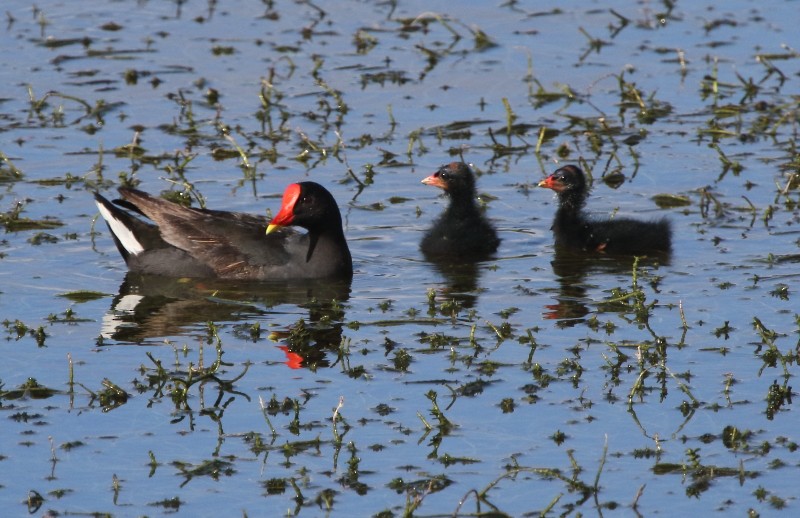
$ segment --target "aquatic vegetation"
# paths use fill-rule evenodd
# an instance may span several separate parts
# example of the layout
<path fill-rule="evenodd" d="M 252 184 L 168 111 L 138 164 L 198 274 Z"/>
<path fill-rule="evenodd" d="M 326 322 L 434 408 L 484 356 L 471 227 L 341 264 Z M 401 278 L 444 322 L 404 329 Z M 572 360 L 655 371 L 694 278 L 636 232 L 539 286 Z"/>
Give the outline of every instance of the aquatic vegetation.
<path fill-rule="evenodd" d="M 796 79 L 800 53 L 781 40 L 792 31 L 792 3 L 725 11 L 710 3 L 602 7 L 578 4 L 542 10 L 514 1 L 430 12 L 424 4 L 407 1 L 284 5 L 270 0 L 250 13 L 221 4 L 106 2 L 79 17 L 61 4 L 9 7 L 6 13 L 4 91 L 0 104 L 1 289 L 4 370 L 0 374 L 0 405 L 7 415 L 0 461 L 15 476 L 3 481 L 0 494 L 32 514 L 222 513 L 218 493 L 233 497 L 242 513 L 403 515 L 650 515 L 655 509 L 702 515 L 721 509 L 762 515 L 792 512 L 798 440 L 792 417 L 800 322 L 795 305 L 799 239 L 800 181 Z M 104 228 L 97 226 L 90 193 L 139 186 L 180 204 L 255 209 L 276 202 L 285 183 L 308 178 L 336 191 L 354 253 L 355 281 L 332 294 L 307 286 L 221 285 L 203 280 L 126 278 Z M 547 238 L 554 201 L 532 187 L 555 166 L 573 162 L 591 175 L 594 192 L 587 209 L 610 218 L 668 213 L 677 230 L 671 260 L 584 258 L 555 253 Z M 490 203 L 502 241 L 496 258 L 463 266 L 427 262 L 417 252 L 419 238 L 444 201 L 418 187 L 422 173 L 454 160 L 469 162 L 481 177 L 480 204 Z"/>
<path fill-rule="evenodd" d="M 52 229 L 62 227 L 63 223 L 53 218 L 46 218 L 37 220 L 20 216 L 24 209 L 24 204 L 18 202 L 12 209 L 4 213 L 0 214 L 0 226 L 4 227 L 7 232 L 16 232 L 41 229 Z M 40 232 L 37 235 L 43 236 L 48 234 Z M 32 244 L 39 244 L 41 239 L 36 242 L 32 242 Z"/>

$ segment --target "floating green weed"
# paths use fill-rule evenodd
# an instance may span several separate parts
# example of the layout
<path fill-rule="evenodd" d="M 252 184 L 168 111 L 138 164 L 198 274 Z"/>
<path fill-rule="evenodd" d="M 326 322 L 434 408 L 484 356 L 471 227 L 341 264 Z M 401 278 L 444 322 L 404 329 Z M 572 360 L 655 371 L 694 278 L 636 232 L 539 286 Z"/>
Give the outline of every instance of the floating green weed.
<path fill-rule="evenodd" d="M 190 362 L 185 368 L 171 372 L 164 368 L 162 361 L 154 357 L 152 353 L 148 352 L 146 354 L 155 367 L 151 369 L 142 368 L 143 373 L 147 373 L 147 384 L 139 387 L 139 391 L 152 390 L 151 401 L 161 400 L 166 394 L 171 398 L 176 408 L 190 412 L 192 408 L 189 403 L 190 392 L 194 386 L 206 387 L 206 391 L 212 387 L 217 389 L 217 398 L 210 407 L 203 408 L 204 413 L 218 420 L 228 405 L 239 395 L 249 400 L 249 397 L 234 390 L 235 382 L 243 377 L 248 369 L 248 365 L 244 365 L 242 372 L 237 376 L 229 379 L 221 378 L 225 368 L 231 365 L 222 361 L 223 351 L 222 342 L 213 323 L 209 323 L 207 343 L 215 345 L 216 357 L 210 365 L 205 366 L 203 353 L 201 348 L 197 363 Z M 227 400 L 222 402 L 227 395 Z"/>
<path fill-rule="evenodd" d="M 6 154 L 0 151 L 0 160 L 5 167 L 0 167 L 0 183 L 5 182 L 11 182 L 23 179 L 24 175 L 23 173 Z"/>
<path fill-rule="evenodd" d="M 424 500 L 428 495 L 436 493 L 445 489 L 454 482 L 444 475 L 438 475 L 425 478 L 407 481 L 401 478 L 396 478 L 390 481 L 387 485 L 388 488 L 395 491 L 399 494 L 405 494 L 406 498 L 404 509 L 404 516 L 413 516 L 415 510 L 421 506 Z"/>
<path fill-rule="evenodd" d="M 686 452 L 686 459 L 682 464 L 659 463 L 654 466 L 653 471 L 656 475 L 678 474 L 689 478 L 690 482 L 685 489 L 687 496 L 698 498 L 705 492 L 709 490 L 715 480 L 724 477 L 737 477 L 742 484 L 746 480 L 759 476 L 758 472 L 745 470 L 743 462 L 737 467 L 727 467 L 703 464 L 699 448 L 695 449 L 689 448 Z"/>
<path fill-rule="evenodd" d="M 86 322 L 92 322 L 92 319 L 78 317 L 78 316 L 74 309 L 70 307 L 63 312 L 59 314 L 52 313 L 48 315 L 47 319 L 50 323 L 73 324 L 81 323 Z"/>
<path fill-rule="evenodd" d="M 45 501 L 44 497 L 38 492 L 34 490 L 28 492 L 26 501 L 27 509 L 30 514 L 34 514 L 38 511 Z"/>
<path fill-rule="evenodd" d="M 178 511 L 180 507 L 184 502 L 180 500 L 180 498 L 176 496 L 176 497 L 169 498 L 147 504 L 150 506 L 155 507 L 160 507 L 173 512 Z"/>
<path fill-rule="evenodd" d="M 13 321 L 8 320 L 4 320 L 2 324 L 10 338 L 16 341 L 28 336 L 34 339 L 39 347 L 45 346 L 45 341 L 48 335 L 45 331 L 43 326 L 31 327 L 18 319 Z"/>
<path fill-rule="evenodd" d="M 104 298 L 109 297 L 109 295 L 104 293 L 88 290 L 81 290 L 77 291 L 67 292 L 57 295 L 60 297 L 66 298 L 74 302 L 79 303 L 83 303 L 101 299 Z"/>
<path fill-rule="evenodd" d="M 15 232 L 31 230 L 41 230 L 54 229 L 63 226 L 62 222 L 55 218 L 47 218 L 39 220 L 32 219 L 21 216 L 24 208 L 24 203 L 18 203 L 9 211 L 4 213 L 0 213 L 0 226 L 4 227 L 7 232 Z"/>
<path fill-rule="evenodd" d="M 197 477 L 208 477 L 214 480 L 218 480 L 224 476 L 226 477 L 234 475 L 236 471 L 233 467 L 233 463 L 227 460 L 221 459 L 212 459 L 210 460 L 205 460 L 199 463 L 191 463 L 183 461 L 173 461 L 172 465 L 177 468 L 180 473 L 184 478 L 182 485 L 185 485 L 193 479 Z"/>
<path fill-rule="evenodd" d="M 779 337 L 778 333 L 766 327 L 758 317 L 753 317 L 753 327 L 761 339 L 760 343 L 756 347 L 755 354 L 760 356 L 763 362 L 762 366 L 759 370 L 759 376 L 763 373 L 766 368 L 775 368 L 780 364 L 785 378 L 789 379 L 790 375 L 789 366 L 797 363 L 798 359 L 796 352 L 790 351 L 786 353 L 782 353 L 775 342 Z"/>
<path fill-rule="evenodd" d="M 47 399 L 57 394 L 57 391 L 41 384 L 34 378 L 28 378 L 25 382 L 15 389 L 7 390 L 3 390 L 2 384 L 0 384 L 0 400 L 14 400 L 27 397 L 34 399 Z M 26 418 L 22 420 L 28 420 Z"/>
<path fill-rule="evenodd" d="M 630 313 L 633 314 L 637 322 L 642 324 L 647 325 L 652 311 L 658 302 L 658 299 L 648 303 L 646 294 L 643 288 L 639 284 L 639 274 L 640 276 L 639 264 L 640 258 L 636 257 L 633 261 L 632 265 L 631 288 L 627 289 L 620 287 L 612 289 L 610 296 L 598 306 L 601 311 L 609 311 Z"/>
<path fill-rule="evenodd" d="M 583 61 L 590 53 L 594 52 L 599 54 L 602 48 L 610 44 L 610 42 L 605 41 L 599 38 L 592 37 L 582 26 L 577 29 L 585 36 L 588 41 L 589 46 L 587 50 L 583 53 L 579 59 L 579 61 Z"/>

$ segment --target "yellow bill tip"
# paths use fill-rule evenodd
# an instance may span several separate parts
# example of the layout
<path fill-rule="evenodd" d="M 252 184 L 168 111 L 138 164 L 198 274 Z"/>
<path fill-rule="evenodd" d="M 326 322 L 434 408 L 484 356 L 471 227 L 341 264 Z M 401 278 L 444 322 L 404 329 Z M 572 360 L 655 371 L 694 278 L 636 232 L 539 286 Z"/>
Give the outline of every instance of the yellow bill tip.
<path fill-rule="evenodd" d="M 266 230 L 266 234 L 269 234 L 273 232 L 282 226 L 283 225 L 273 224 L 269 224 Z"/>

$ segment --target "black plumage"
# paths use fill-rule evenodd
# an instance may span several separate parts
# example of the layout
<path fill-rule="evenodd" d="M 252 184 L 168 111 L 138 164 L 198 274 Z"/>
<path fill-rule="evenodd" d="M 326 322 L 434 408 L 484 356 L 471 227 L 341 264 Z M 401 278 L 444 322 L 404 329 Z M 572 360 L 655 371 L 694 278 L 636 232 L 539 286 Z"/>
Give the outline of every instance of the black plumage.
<path fill-rule="evenodd" d="M 427 257 L 433 259 L 442 258 L 469 261 L 485 259 L 491 256 L 498 248 L 500 240 L 494 227 L 485 216 L 477 200 L 474 174 L 467 164 L 460 162 L 454 162 L 443 166 L 433 174 L 423 179 L 422 183 L 441 188 L 449 198 L 449 203 L 446 209 L 434 222 L 421 241 L 420 248 Z"/>
<path fill-rule="evenodd" d="M 588 194 L 585 176 L 582 170 L 571 164 L 559 169 L 540 183 L 539 186 L 551 189 L 557 193 L 559 204 L 552 226 L 556 245 L 576 250 L 591 252 L 600 252 L 613 255 L 631 255 L 668 254 L 671 250 L 671 223 L 665 218 L 649 221 L 621 217 L 605 220 L 594 219 L 585 215 L 583 210 Z"/>
<path fill-rule="evenodd" d="M 352 279 L 352 258 L 343 232 L 341 216 L 337 203 L 329 191 L 315 182 L 301 182 L 287 186 L 279 213 L 270 221 L 266 217 L 240 213 L 186 207 L 135 189 L 119 188 L 122 199 L 112 203 L 99 194 L 95 195 L 96 203 L 114 238 L 116 245 L 131 271 L 175 277 L 209 277 L 231 279 L 270 280 L 331 278 Z M 123 209 L 127 208 L 151 220 L 154 225 Z M 286 226 L 297 226 L 307 229 L 306 233 L 298 232 Z"/>

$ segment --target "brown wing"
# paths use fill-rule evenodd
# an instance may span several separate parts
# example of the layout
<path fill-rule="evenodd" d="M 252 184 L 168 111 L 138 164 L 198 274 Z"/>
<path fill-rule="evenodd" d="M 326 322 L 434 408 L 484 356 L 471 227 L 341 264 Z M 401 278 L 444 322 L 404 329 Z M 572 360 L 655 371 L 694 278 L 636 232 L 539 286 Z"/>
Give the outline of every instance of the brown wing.
<path fill-rule="evenodd" d="M 122 188 L 120 192 L 125 200 L 134 205 L 145 215 L 157 224 L 162 238 L 169 244 L 185 251 L 214 270 L 220 278 L 238 278 L 251 276 L 254 270 L 286 264 L 291 258 L 286 249 L 286 239 L 295 232 L 286 228 L 266 236 L 267 218 L 243 213 L 227 212 L 185 207 L 134 189 Z"/>

